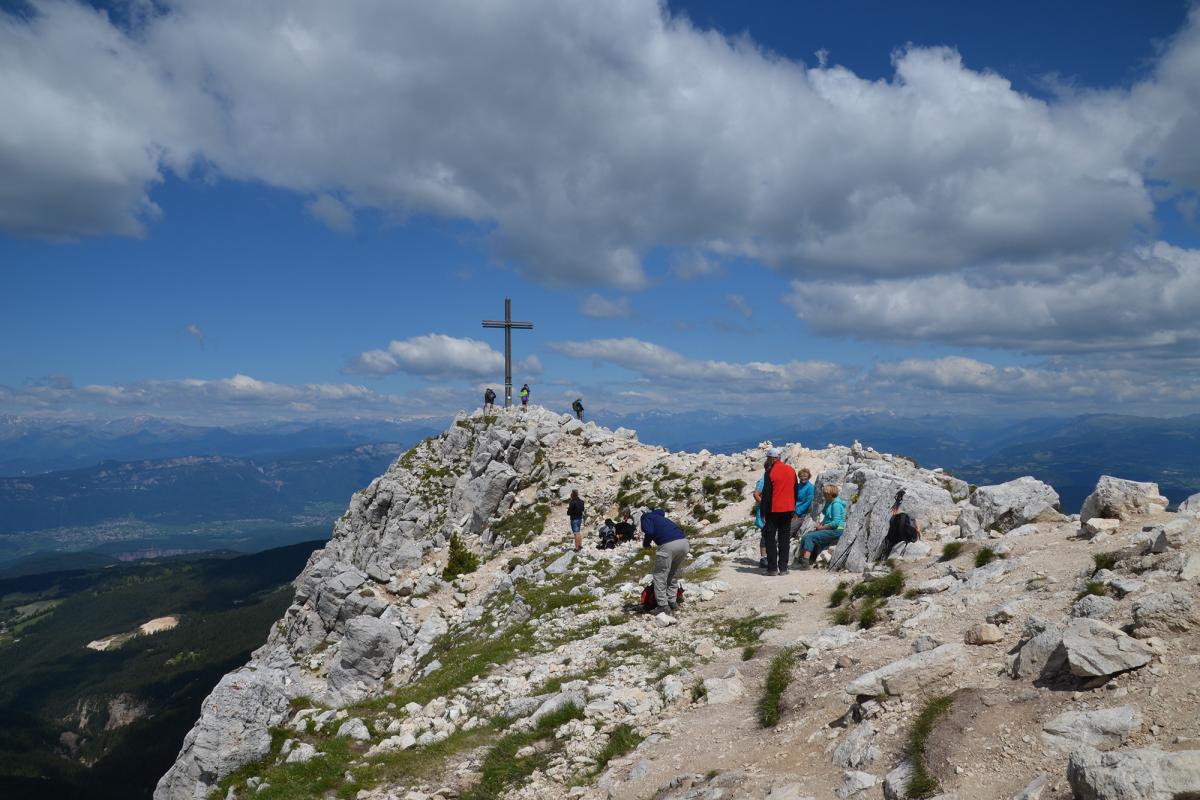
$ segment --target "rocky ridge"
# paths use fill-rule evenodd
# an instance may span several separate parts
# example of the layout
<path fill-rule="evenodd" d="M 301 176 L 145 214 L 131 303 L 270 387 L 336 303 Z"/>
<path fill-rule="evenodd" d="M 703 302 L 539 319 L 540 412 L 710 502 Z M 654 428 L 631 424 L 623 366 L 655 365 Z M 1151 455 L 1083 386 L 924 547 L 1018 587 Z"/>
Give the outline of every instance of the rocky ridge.
<path fill-rule="evenodd" d="M 354 498 L 325 549 L 315 552 L 297 581 L 294 602 L 248 665 L 221 679 L 155 798 L 334 796 L 415 800 L 457 797 L 904 797 L 913 771 L 909 731 L 930 698 L 954 698 L 924 747 L 925 762 L 946 797 L 1168 797 L 1200 789 L 1194 748 L 1200 732 L 1187 706 L 1200 699 L 1195 604 L 1200 565 L 1200 518 L 1167 512 L 1155 486 L 1105 477 L 1079 519 L 1062 515 L 1054 489 L 1030 477 L 984 488 L 865 447 L 784 448 L 787 462 L 812 469 L 817 487 L 836 482 L 849 505 L 846 533 L 831 556 L 834 568 L 768 579 L 759 574 L 749 491 L 761 468 L 762 448 L 733 455 L 674 453 L 639 443 L 631 430 L 611 431 L 536 408 L 460 415 L 448 431 L 417 446 Z M 630 612 L 653 558 L 633 545 L 599 552 L 590 523 L 584 553 L 571 553 L 563 506 L 572 487 L 582 491 L 592 523 L 625 507 L 661 507 L 692 528 L 686 604 L 677 619 L 644 617 Z M 872 604 L 877 621 L 832 625 L 826 599 L 841 579 L 882 580 L 899 570 L 903 588 Z M 787 652 L 796 658 L 777 727 L 760 729 L 754 710 L 773 656 Z M 890 506 L 898 489 L 923 532 L 923 541 L 883 554 Z M 460 576 L 444 573 L 451 536 L 482 559 L 478 570 Z M 521 774 L 506 783 L 491 766 L 501 756 Z M 955 543 L 962 554 L 941 562 L 938 543 Z"/>

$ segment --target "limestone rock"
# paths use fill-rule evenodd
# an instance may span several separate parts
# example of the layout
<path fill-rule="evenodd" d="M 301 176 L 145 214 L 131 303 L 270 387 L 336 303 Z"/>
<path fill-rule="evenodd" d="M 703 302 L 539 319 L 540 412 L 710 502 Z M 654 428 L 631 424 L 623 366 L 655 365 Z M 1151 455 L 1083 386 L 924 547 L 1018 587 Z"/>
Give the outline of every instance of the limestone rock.
<path fill-rule="evenodd" d="M 244 668 L 224 676 L 203 703 L 200 720 L 185 737 L 177 760 L 157 784 L 154 795 L 158 800 L 180 798 L 205 798 L 215 788 L 218 782 L 243 764 L 263 758 L 270 752 L 271 742 L 270 728 L 282 724 L 289 714 L 289 699 L 283 691 L 288 676 L 282 670 L 268 668 L 252 669 Z"/>
<path fill-rule="evenodd" d="M 961 644 L 948 643 L 929 651 L 916 653 L 865 674 L 847 684 L 844 690 L 846 694 L 853 696 L 903 695 L 915 692 L 922 687 L 954 673 L 962 664 L 965 654 Z"/>
<path fill-rule="evenodd" d="M 849 478 L 860 487 L 858 499 L 849 506 L 845 530 L 832 554 L 830 569 L 843 569 L 860 572 L 882 558 L 895 495 L 901 489 L 906 490 L 901 509 L 915 519 L 922 530 L 933 529 L 957 510 L 951 495 L 943 488 L 919 481 L 864 468 L 855 471 Z"/>
<path fill-rule="evenodd" d="M 964 639 L 967 644 L 976 645 L 981 645 L 990 644 L 1002 641 L 1004 637 L 1003 631 L 994 624 L 986 623 L 977 623 L 967 630 Z"/>
<path fill-rule="evenodd" d="M 1166 633 L 1180 633 L 1190 630 L 1198 621 L 1191 598 L 1184 591 L 1172 590 L 1167 592 L 1141 595 L 1133 607 L 1134 636 L 1141 639 Z"/>
<path fill-rule="evenodd" d="M 1130 705 L 1092 711 L 1076 711 L 1063 713 L 1043 725 L 1043 739 L 1048 745 L 1067 753 L 1082 743 L 1100 750 L 1110 750 L 1122 744 L 1141 727 L 1142 717 L 1138 710 Z"/>
<path fill-rule="evenodd" d="M 1105 475 L 1100 478 L 1092 494 L 1085 499 L 1080 514 L 1080 520 L 1083 525 L 1095 517 L 1115 518 L 1124 521 L 1159 510 L 1165 509 L 1169 501 L 1160 495 L 1158 483 L 1132 481 Z"/>
<path fill-rule="evenodd" d="M 1049 775 L 1045 773 L 1041 773 L 1032 780 L 1026 787 L 1016 794 L 1012 796 L 1010 800 L 1040 800 L 1042 794 L 1049 783 Z"/>
<path fill-rule="evenodd" d="M 880 755 L 878 747 L 874 746 L 875 728 L 870 722 L 864 722 L 852 730 L 838 745 L 833 751 L 832 760 L 835 765 L 844 769 L 859 770 L 869 768 Z"/>
<path fill-rule="evenodd" d="M 1190 496 L 1180 503 L 1177 510 L 1180 513 L 1196 515 L 1200 515 L 1200 492 Z"/>
<path fill-rule="evenodd" d="M 1121 526 L 1121 521 L 1117 519 L 1112 519 L 1101 517 L 1094 517 L 1083 523 L 1083 532 L 1087 538 L 1093 538 L 1110 533 L 1114 533 Z"/>
<path fill-rule="evenodd" d="M 371 735 L 365 723 L 360 718 L 350 718 L 343 723 L 337 730 L 337 736 L 345 736 L 361 742 L 370 741 Z"/>
<path fill-rule="evenodd" d="M 957 586 L 960 581 L 952 575 L 947 575 L 940 578 L 929 579 L 916 585 L 915 590 L 920 594 L 933 594 L 943 592 Z"/>
<path fill-rule="evenodd" d="M 285 763 L 306 763 L 320 754 L 312 744 L 302 742 L 294 746 L 288 753 L 285 759 Z"/>
<path fill-rule="evenodd" d="M 363 699 L 380 686 L 381 680 L 390 670 L 397 653 L 405 644 L 400 632 L 392 624 L 374 617 L 365 616 L 355 618 L 346 624 L 345 633 L 336 666 L 330 671 L 328 681 L 330 695 L 339 705 Z"/>
<path fill-rule="evenodd" d="M 911 761 L 905 760 L 898 765 L 885 776 L 883 784 L 883 793 L 886 800 L 905 800 L 908 796 L 908 785 L 914 771 Z"/>
<path fill-rule="evenodd" d="M 703 682 L 706 693 L 706 702 L 711 705 L 720 704 L 727 704 L 735 701 L 745 693 L 745 687 L 740 674 L 736 669 L 732 669 L 722 678 L 706 678 Z"/>
<path fill-rule="evenodd" d="M 972 511 L 961 514 L 958 522 L 964 536 L 979 538 L 992 531 L 1003 535 L 1026 524 L 1041 521 L 1059 521 L 1064 518 L 1059 511 L 1060 505 L 1059 497 L 1052 487 L 1030 476 L 1020 478 L 1000 484 L 979 487 L 970 495 L 969 502 Z"/>
<path fill-rule="evenodd" d="M 848 770 L 843 773 L 843 783 L 834 793 L 843 800 L 873 787 L 878 781 L 877 777 L 864 771 Z"/>
<path fill-rule="evenodd" d="M 1067 665 L 1066 653 L 1062 643 L 1063 629 L 1055 625 L 1044 625 L 1032 631 L 1030 636 L 1020 647 L 1013 662 L 1013 678 L 1037 678 L 1048 680 L 1063 671 Z"/>
<path fill-rule="evenodd" d="M 1113 598 L 1088 594 L 1073 603 L 1070 613 L 1072 617 L 1079 617 L 1097 619 L 1104 619 L 1111 615 L 1117 604 Z"/>
<path fill-rule="evenodd" d="M 1170 800 L 1197 792 L 1200 785 L 1200 750 L 1165 752 L 1154 749 L 1144 749 L 1104 752 L 1085 747 L 1074 750 L 1068 758 L 1067 778 L 1077 800 Z"/>
<path fill-rule="evenodd" d="M 1151 661 L 1152 653 L 1147 647 L 1118 629 L 1098 620 L 1078 618 L 1071 621 L 1062 633 L 1062 645 L 1066 652 L 1070 674 L 1080 677 L 1105 677 L 1141 667 Z"/>

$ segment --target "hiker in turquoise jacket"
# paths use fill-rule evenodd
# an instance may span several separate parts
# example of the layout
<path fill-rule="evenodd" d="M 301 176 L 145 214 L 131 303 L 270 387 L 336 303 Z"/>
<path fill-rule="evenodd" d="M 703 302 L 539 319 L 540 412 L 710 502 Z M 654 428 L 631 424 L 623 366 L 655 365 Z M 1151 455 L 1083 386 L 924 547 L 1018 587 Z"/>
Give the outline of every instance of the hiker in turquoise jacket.
<path fill-rule="evenodd" d="M 839 496 L 840 488 L 834 484 L 826 484 L 823 488 L 825 503 L 822 522 L 820 526 L 801 537 L 801 554 L 799 569 L 808 569 L 820 552 L 839 540 L 845 526 L 846 504 Z"/>

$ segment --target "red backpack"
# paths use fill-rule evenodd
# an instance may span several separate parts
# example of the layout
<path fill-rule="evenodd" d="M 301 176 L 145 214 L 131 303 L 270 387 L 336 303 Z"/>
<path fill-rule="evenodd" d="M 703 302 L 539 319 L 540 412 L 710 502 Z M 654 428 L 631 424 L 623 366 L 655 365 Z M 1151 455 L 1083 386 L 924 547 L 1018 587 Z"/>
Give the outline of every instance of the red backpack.
<path fill-rule="evenodd" d="M 644 588 L 641 595 L 640 604 L 643 611 L 650 612 L 654 611 L 658 607 L 653 582 Z M 684 592 L 682 586 L 677 587 L 676 604 L 682 603 L 684 599 Z"/>

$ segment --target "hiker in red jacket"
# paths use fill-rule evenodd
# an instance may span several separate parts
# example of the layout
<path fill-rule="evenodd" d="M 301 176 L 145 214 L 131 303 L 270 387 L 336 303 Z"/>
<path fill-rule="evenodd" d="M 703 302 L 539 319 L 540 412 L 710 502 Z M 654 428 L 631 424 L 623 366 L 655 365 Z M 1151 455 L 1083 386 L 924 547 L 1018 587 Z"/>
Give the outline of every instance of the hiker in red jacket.
<path fill-rule="evenodd" d="M 774 446 L 768 450 L 764 472 L 761 505 L 764 520 L 763 535 L 765 542 L 767 561 L 767 576 L 773 576 L 788 573 L 790 550 L 790 535 L 791 521 L 796 509 L 797 476 L 793 468 L 782 461 L 780 448 Z"/>

